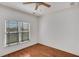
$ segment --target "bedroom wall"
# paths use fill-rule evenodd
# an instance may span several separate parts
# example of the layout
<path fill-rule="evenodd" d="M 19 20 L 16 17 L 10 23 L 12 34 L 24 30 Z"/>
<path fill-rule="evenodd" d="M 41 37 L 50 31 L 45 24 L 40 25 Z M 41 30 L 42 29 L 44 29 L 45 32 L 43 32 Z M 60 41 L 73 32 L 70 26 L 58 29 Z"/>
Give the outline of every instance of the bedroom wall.
<path fill-rule="evenodd" d="M 17 50 L 24 48 L 37 43 L 38 39 L 38 19 L 37 21 L 38 17 L 32 15 L 27 13 L 23 13 L 23 12 L 12 9 L 4 6 L 0 5 L 0 56 L 2 56 L 6 54 L 10 53 Z M 31 31 L 30 29 L 31 34 L 30 41 L 22 44 L 10 46 L 8 47 L 4 47 L 5 41 L 4 43 L 5 37 L 5 20 L 22 20 L 26 22 L 29 22 L 31 26 Z"/>
<path fill-rule="evenodd" d="M 74 8 L 70 8 L 58 11 L 45 15 L 40 19 L 40 30 L 39 28 L 40 32 L 40 39 L 39 43 L 52 47 L 65 51 L 78 55 L 79 55 L 79 7 L 72 7 Z"/>

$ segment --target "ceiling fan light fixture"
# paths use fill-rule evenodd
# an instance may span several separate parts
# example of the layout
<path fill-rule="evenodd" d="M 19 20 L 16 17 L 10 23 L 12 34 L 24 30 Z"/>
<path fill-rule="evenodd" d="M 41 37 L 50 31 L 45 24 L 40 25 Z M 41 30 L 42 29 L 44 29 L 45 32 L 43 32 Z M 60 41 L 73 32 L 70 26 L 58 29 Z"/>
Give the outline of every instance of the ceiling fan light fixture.
<path fill-rule="evenodd" d="M 37 10 L 35 10 L 34 9 L 33 14 L 36 14 Z"/>

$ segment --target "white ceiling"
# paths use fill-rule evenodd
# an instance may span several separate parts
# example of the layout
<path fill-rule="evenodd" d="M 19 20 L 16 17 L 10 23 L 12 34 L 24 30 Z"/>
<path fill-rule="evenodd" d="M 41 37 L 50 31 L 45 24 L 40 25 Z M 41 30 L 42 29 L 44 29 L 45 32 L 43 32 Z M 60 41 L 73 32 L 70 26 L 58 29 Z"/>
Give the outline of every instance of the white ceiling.
<path fill-rule="evenodd" d="M 60 10 L 71 7 L 70 4 L 70 2 L 45 2 L 51 5 L 51 7 L 50 8 L 44 7 L 46 6 L 41 5 L 38 10 L 37 10 L 35 15 L 40 16 L 40 15 L 44 15 L 48 13 L 54 12 Z M 24 4 L 21 2 L 0 2 L 0 4 L 13 8 L 18 10 L 23 11 L 27 13 L 33 14 L 35 6 L 35 4 Z"/>

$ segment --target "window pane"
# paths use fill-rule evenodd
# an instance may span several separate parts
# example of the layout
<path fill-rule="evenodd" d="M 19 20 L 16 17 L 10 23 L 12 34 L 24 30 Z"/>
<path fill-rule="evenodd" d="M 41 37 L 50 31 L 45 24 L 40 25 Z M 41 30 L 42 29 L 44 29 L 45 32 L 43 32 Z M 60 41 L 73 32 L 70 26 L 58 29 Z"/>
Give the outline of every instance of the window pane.
<path fill-rule="evenodd" d="M 29 39 L 29 32 L 22 32 L 22 41 L 28 41 Z"/>
<path fill-rule="evenodd" d="M 7 33 L 7 44 L 9 44 L 19 42 L 18 35 L 18 33 Z"/>
<path fill-rule="evenodd" d="M 25 31 L 29 31 L 29 24 L 28 24 L 24 22 L 23 23 L 23 29 L 21 30 Z"/>
<path fill-rule="evenodd" d="M 22 22 L 18 22 L 19 32 L 22 31 Z"/>
<path fill-rule="evenodd" d="M 10 32 L 18 31 L 18 22 L 16 21 L 8 21 L 7 24 L 7 31 Z"/>

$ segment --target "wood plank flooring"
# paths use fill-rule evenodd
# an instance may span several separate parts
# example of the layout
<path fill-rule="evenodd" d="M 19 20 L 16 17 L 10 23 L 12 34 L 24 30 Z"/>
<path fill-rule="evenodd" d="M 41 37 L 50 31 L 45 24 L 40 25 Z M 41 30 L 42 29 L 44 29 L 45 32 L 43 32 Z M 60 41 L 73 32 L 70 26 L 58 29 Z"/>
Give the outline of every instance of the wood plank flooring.
<path fill-rule="evenodd" d="M 5 57 L 79 57 L 75 55 L 70 53 L 66 52 L 53 48 L 40 44 L 36 44 L 36 45 L 31 46 L 27 48 L 25 48 L 21 50 L 14 52 L 4 56 Z"/>

